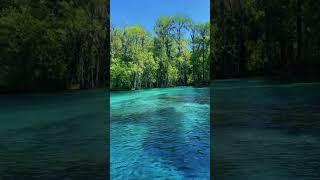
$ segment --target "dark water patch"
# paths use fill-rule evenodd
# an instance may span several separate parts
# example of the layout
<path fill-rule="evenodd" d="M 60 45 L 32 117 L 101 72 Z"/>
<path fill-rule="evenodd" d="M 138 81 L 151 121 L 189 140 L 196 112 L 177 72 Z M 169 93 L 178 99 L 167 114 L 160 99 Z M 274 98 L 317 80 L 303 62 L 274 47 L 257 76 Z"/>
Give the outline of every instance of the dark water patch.
<path fill-rule="evenodd" d="M 173 95 L 163 94 L 158 96 L 158 99 L 169 102 L 173 102 L 188 103 L 188 102 L 202 104 L 209 104 L 209 96 L 204 94 L 195 96 L 195 95 L 190 94 L 180 95 Z"/>
<path fill-rule="evenodd" d="M 166 109 L 161 109 L 152 114 L 149 114 L 149 118 L 152 117 L 152 121 L 156 122 L 152 124 L 152 128 L 151 126 L 149 131 L 143 143 L 144 151 L 145 151 L 153 156 L 161 157 L 164 161 L 170 162 L 173 166 L 179 170 L 182 170 L 184 166 L 187 171 L 189 169 L 185 167 L 193 167 L 189 164 L 187 164 L 184 154 L 186 151 L 186 143 L 183 137 L 183 131 L 181 131 L 181 114 L 175 111 L 174 108 L 164 108 Z M 186 171 L 181 171 L 185 173 Z"/>

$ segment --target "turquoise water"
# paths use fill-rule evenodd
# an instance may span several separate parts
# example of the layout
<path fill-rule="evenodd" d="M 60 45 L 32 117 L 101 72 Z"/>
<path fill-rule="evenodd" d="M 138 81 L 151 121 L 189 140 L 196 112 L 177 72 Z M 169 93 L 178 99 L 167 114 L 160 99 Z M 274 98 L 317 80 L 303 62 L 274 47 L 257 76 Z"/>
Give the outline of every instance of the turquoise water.
<path fill-rule="evenodd" d="M 110 166 L 111 179 L 153 179 L 157 178 L 178 179 L 209 179 L 210 163 L 210 158 L 209 154 L 210 150 L 209 139 L 210 130 L 209 125 L 209 88 L 178 87 L 174 88 L 143 90 L 126 92 L 117 92 L 111 93 L 110 103 L 111 107 L 110 156 Z"/>
<path fill-rule="evenodd" d="M 320 83 L 312 82 L 283 82 L 258 79 L 235 79 L 215 81 L 212 88 L 211 110 L 214 114 L 213 126 L 214 170 L 215 179 L 320 179 Z M 106 147 L 108 96 L 104 90 L 93 90 L 50 94 L 39 94 L 0 96 L 0 179 L 106 179 Z M 209 88 L 179 87 L 177 88 L 158 89 L 124 92 L 114 92 L 111 96 L 111 129 L 110 133 L 111 179 L 160 179 L 165 177 L 169 179 L 209 179 Z"/>
<path fill-rule="evenodd" d="M 212 85 L 212 90 L 211 109 L 214 114 L 213 129 L 214 175 L 215 179 L 253 179 L 251 180 L 288 179 L 292 180 L 299 179 L 320 179 L 320 83 L 314 82 L 287 82 L 273 81 L 261 79 L 234 79 L 232 80 L 222 80 L 214 81 Z"/>
<path fill-rule="evenodd" d="M 87 91 L 83 91 L 47 94 L 37 94 L 0 96 L 0 179 L 17 179 L 19 180 L 38 179 L 105 179 L 106 173 L 107 124 L 108 96 L 105 90 L 91 90 Z"/>

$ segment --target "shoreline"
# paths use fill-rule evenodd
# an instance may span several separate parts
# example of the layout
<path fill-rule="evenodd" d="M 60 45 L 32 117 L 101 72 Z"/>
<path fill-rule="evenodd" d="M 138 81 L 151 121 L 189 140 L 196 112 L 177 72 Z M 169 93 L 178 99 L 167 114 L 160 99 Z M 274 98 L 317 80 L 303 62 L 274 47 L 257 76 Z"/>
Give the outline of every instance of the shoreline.
<path fill-rule="evenodd" d="M 84 91 L 105 90 L 108 92 L 106 87 L 96 87 L 98 88 L 81 89 L 73 89 L 55 90 L 43 90 L 45 91 L 37 90 L 20 91 L 14 90 L 16 91 L 1 91 L 0 89 L 0 97 L 3 96 L 13 96 L 18 95 L 16 96 L 23 95 L 45 94 L 55 94 L 72 93 Z"/>
<path fill-rule="evenodd" d="M 135 91 L 144 90 L 159 89 L 170 88 L 185 87 L 201 88 L 207 88 L 205 87 L 209 88 L 210 87 L 210 83 L 209 82 L 204 85 L 179 85 L 175 86 L 161 87 L 146 88 L 136 89 L 130 89 L 132 90 L 128 89 L 109 89 L 110 92 L 126 92 Z"/>
<path fill-rule="evenodd" d="M 139 91 L 148 90 L 161 89 L 165 89 L 176 88 L 181 87 L 181 88 L 185 87 L 200 88 L 210 88 L 209 84 L 208 86 L 205 86 L 199 87 L 188 85 L 184 86 L 179 86 L 163 87 L 147 88 L 135 89 L 135 90 L 119 89 L 115 90 L 113 89 L 108 91 L 113 92 L 130 92 Z"/>
<path fill-rule="evenodd" d="M 320 82 L 320 79 L 317 77 L 301 77 L 293 76 L 295 77 L 273 76 L 263 76 L 256 75 L 258 76 L 239 76 L 231 77 L 215 78 L 207 82 L 196 84 L 181 85 L 164 87 L 143 88 L 139 89 L 123 89 L 119 88 L 115 89 L 111 89 L 107 87 L 86 88 L 80 89 L 82 88 L 75 88 L 63 89 L 57 90 L 41 88 L 34 90 L 25 90 L 27 91 L 19 90 L 7 90 L 1 89 L 4 87 L 0 87 L 0 96 L 22 95 L 43 94 L 54 94 L 65 93 L 76 92 L 103 89 L 110 92 L 126 92 L 144 90 L 156 89 L 169 88 L 184 87 L 203 88 L 210 87 L 211 83 L 215 81 L 241 80 L 246 79 L 255 80 L 253 79 L 260 80 L 265 80 L 276 81 L 283 82 L 281 81 L 292 82 Z"/>

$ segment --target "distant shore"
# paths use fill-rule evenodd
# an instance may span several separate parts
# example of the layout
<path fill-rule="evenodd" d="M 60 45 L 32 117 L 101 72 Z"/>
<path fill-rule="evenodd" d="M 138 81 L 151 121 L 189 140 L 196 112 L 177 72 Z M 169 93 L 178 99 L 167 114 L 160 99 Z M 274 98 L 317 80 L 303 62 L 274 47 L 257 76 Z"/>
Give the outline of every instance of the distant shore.
<path fill-rule="evenodd" d="M 160 87 L 144 88 L 134 89 L 120 88 L 116 88 L 110 89 L 111 92 L 126 91 L 144 90 L 149 89 L 163 88 L 167 88 L 182 87 L 189 87 L 200 88 L 209 87 L 210 85 L 210 83 L 208 82 L 203 82 L 199 83 L 193 83 L 185 85 L 168 86 L 166 87 Z"/>

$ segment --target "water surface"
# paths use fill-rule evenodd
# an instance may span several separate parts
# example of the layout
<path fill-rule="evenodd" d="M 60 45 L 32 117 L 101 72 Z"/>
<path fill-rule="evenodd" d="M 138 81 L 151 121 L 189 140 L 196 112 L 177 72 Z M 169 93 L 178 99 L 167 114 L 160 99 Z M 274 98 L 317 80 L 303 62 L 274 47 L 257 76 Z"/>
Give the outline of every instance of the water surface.
<path fill-rule="evenodd" d="M 171 179 L 208 179 L 210 169 L 209 162 L 210 158 L 209 154 L 210 150 L 209 141 L 209 92 L 208 88 L 177 87 L 177 88 L 156 89 L 126 92 L 119 92 L 111 93 L 111 131 L 110 135 L 111 141 L 110 151 L 111 159 L 111 179 Z"/>
<path fill-rule="evenodd" d="M 211 109 L 214 114 L 213 127 L 214 167 L 214 176 L 218 179 L 307 179 L 320 179 L 320 83 L 306 82 L 283 82 L 258 79 L 235 79 L 233 80 L 222 80 L 214 81 L 212 85 L 212 90 Z"/>
<path fill-rule="evenodd" d="M 87 91 L 82 91 L 48 94 L 37 94 L 0 96 L 0 179 L 105 179 L 106 171 L 106 147 L 107 143 L 106 139 L 107 131 L 107 93 L 103 90 L 91 90 Z"/>

